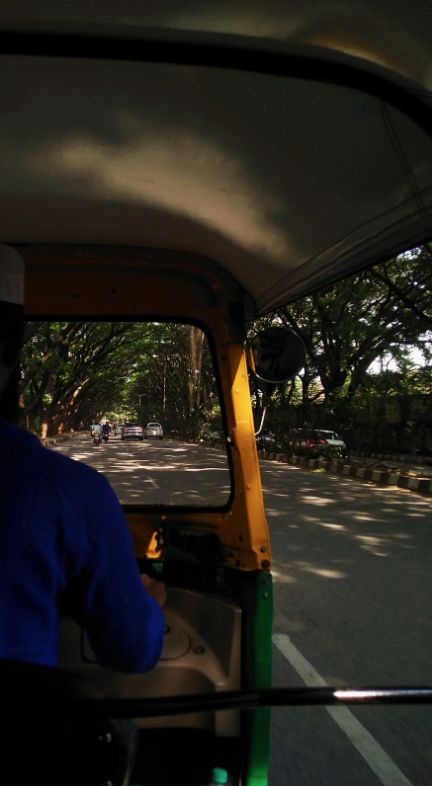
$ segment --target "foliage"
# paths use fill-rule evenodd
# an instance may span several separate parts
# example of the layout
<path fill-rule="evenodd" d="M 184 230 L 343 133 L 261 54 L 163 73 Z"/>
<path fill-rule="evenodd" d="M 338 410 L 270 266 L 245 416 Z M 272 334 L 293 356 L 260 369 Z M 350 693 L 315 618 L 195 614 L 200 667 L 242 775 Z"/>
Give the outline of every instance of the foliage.
<path fill-rule="evenodd" d="M 304 443 L 292 444 L 287 444 L 285 448 L 287 455 L 294 455 L 303 457 L 309 459 L 315 459 L 320 458 L 326 460 L 343 461 L 344 457 L 344 454 L 341 448 L 337 446 L 327 444 L 323 442 L 302 442 Z"/>
<path fill-rule="evenodd" d="M 165 430 L 175 429 L 184 436 L 196 433 L 200 423 L 212 414 L 217 402 L 216 388 L 209 351 L 201 331 L 192 326 L 152 323 L 109 322 L 33 322 L 27 324 L 21 369 L 21 420 L 27 427 L 43 435 L 65 431 L 84 429 L 106 416 L 111 420 L 138 420 L 141 424 L 154 419 L 164 421 Z"/>
<path fill-rule="evenodd" d="M 360 450 L 432 451 L 432 297 L 432 254 L 429 245 L 408 252 L 296 302 L 251 326 L 254 331 L 272 324 L 287 324 L 302 337 L 307 353 L 305 367 L 296 378 L 279 386 L 269 401 L 252 385 L 252 396 L 258 427 L 264 405 L 268 407 L 264 431 L 274 433 L 274 444 L 282 445 L 289 429 L 302 426 L 332 428 L 341 433 L 350 448 Z M 56 322 L 28 322 L 22 358 L 20 402 L 22 421 L 27 427 L 42 434 L 81 429 L 107 415 L 111 420 L 162 421 L 166 432 L 193 439 L 222 431 L 219 400 L 210 351 L 201 331 L 190 325 L 125 322 Z M 416 367 L 412 357 L 413 346 L 422 352 L 424 364 Z M 394 368 L 389 367 L 388 358 L 394 358 Z"/>
<path fill-rule="evenodd" d="M 413 399 L 432 394 L 431 339 L 432 311 L 432 257 L 430 247 L 425 246 L 406 253 L 311 295 L 292 304 L 254 325 L 253 330 L 273 324 L 288 325 L 302 338 L 306 348 L 306 363 L 296 381 L 287 383 L 274 397 L 268 408 L 267 426 L 282 437 L 287 428 L 304 426 L 332 428 L 341 433 L 352 448 L 374 450 L 397 449 L 418 450 L 432 448 L 432 417 L 429 413 L 429 425 L 412 413 L 413 407 L 418 414 L 419 404 L 414 405 Z M 422 352 L 425 364 L 423 368 L 416 368 L 412 358 L 413 347 Z M 390 358 L 398 371 L 386 371 Z M 382 374 L 372 373 L 374 365 L 382 368 Z M 392 417 L 398 424 L 388 429 Z"/>
<path fill-rule="evenodd" d="M 57 432 L 82 427 L 87 420 L 92 422 L 100 418 L 121 394 L 122 378 L 118 370 L 130 363 L 136 352 L 138 343 L 142 341 L 142 335 L 135 330 L 131 332 L 129 323 L 32 322 L 27 324 L 25 341 L 22 354 L 21 399 L 22 417 L 28 427 L 46 433 Z"/>
<path fill-rule="evenodd" d="M 294 451 L 295 455 L 304 457 L 310 459 L 318 459 L 334 461 L 343 461 L 343 454 L 341 448 L 324 444 L 326 445 L 306 445 L 300 446 Z"/>
<path fill-rule="evenodd" d="M 194 326 L 177 324 L 161 324 L 154 327 L 155 332 L 154 336 L 153 351 L 146 356 L 134 384 L 133 393 L 140 403 L 139 416 L 142 421 L 156 419 L 164 423 L 167 430 L 174 432 L 185 438 L 196 438 L 203 424 L 216 419 L 220 429 L 220 411 L 212 360 L 203 332 Z"/>

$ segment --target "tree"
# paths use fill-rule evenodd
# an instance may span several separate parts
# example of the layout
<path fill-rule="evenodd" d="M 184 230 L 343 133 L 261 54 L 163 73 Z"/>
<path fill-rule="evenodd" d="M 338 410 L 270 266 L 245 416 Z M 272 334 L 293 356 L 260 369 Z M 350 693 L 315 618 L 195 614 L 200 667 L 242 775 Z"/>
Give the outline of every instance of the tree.
<path fill-rule="evenodd" d="M 90 420 L 97 420 L 118 400 L 123 382 L 120 370 L 130 368 L 147 335 L 133 323 L 45 322 L 28 323 L 22 356 L 21 389 L 21 417 L 28 427 L 45 435 L 83 427 Z"/>
<path fill-rule="evenodd" d="M 199 432 L 201 422 L 209 416 L 215 403 L 216 387 L 210 353 L 202 331 L 193 326 L 177 324 L 113 322 L 35 322 L 27 324 L 21 371 L 21 418 L 27 427 L 43 436 L 64 431 L 82 429 L 106 415 L 113 419 L 163 420 L 167 428 L 192 436 Z"/>
<path fill-rule="evenodd" d="M 419 369 L 414 368 L 412 348 L 420 348 L 426 364 L 421 379 L 429 381 L 429 392 L 432 378 L 431 374 L 432 258 L 430 246 L 411 251 L 302 299 L 259 321 L 253 329 L 281 323 L 289 326 L 302 338 L 306 348 L 306 365 L 299 376 L 300 396 L 297 383 L 290 389 L 289 398 L 284 397 L 288 386 L 274 396 L 269 416 L 282 438 L 287 426 L 313 425 L 340 429 L 355 442 L 382 444 L 416 445 L 420 442 L 416 434 L 421 426 L 416 414 L 421 406 L 413 404 L 420 378 Z M 389 360 L 399 369 L 397 374 L 383 376 L 380 384 L 371 369 L 380 365 L 384 372 Z"/>
<path fill-rule="evenodd" d="M 408 314 L 411 310 L 413 315 L 423 322 L 425 331 L 432 329 L 432 242 L 409 251 L 399 257 L 387 261 L 374 269 L 374 276 L 383 283 L 405 308 Z M 410 264 L 401 264 L 401 261 L 406 261 Z"/>
<path fill-rule="evenodd" d="M 135 383 L 135 394 L 142 397 L 143 404 L 148 420 L 153 418 L 163 421 L 166 429 L 176 432 L 185 437 L 197 437 L 203 422 L 210 418 L 217 400 L 217 393 L 212 360 L 204 333 L 194 326 L 179 324 L 160 324 L 154 327 L 154 347 L 158 351 L 153 351 L 142 365 Z"/>
<path fill-rule="evenodd" d="M 310 402 L 309 389 L 312 382 L 318 378 L 322 391 L 314 393 L 314 400 L 322 396 L 327 409 L 331 410 L 339 398 L 351 399 L 362 385 L 371 364 L 386 353 L 397 355 L 400 361 L 407 356 L 409 347 L 421 344 L 428 325 L 428 318 L 423 288 L 421 292 L 422 309 L 414 309 L 403 299 L 399 298 L 400 283 L 396 288 L 388 285 L 386 277 L 391 270 L 396 281 L 412 281 L 419 267 L 419 257 L 404 255 L 392 261 L 338 283 L 322 292 L 314 294 L 280 311 L 279 315 L 283 322 L 291 326 L 303 339 L 307 352 L 307 363 L 303 377 L 305 389 L 304 399 Z M 432 260 L 430 254 L 421 258 L 428 263 L 428 271 L 423 271 L 421 280 L 426 281 L 432 274 Z"/>

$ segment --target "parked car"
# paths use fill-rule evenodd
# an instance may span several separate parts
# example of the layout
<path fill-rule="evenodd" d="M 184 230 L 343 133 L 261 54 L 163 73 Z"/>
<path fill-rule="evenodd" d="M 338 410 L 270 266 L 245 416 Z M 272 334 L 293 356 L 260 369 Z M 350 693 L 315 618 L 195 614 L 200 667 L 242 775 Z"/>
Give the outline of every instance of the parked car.
<path fill-rule="evenodd" d="M 144 437 L 144 431 L 143 427 L 138 424 L 130 423 L 126 423 L 123 427 L 121 431 L 121 440 L 130 439 L 137 439 L 142 441 Z"/>
<path fill-rule="evenodd" d="M 341 448 L 342 452 L 345 453 L 347 449 L 346 444 L 342 438 L 334 431 L 330 430 L 320 429 L 312 431 L 312 439 L 315 439 L 319 442 L 323 442 L 332 447 L 337 447 Z"/>
<path fill-rule="evenodd" d="M 290 433 L 287 443 L 290 447 L 295 447 L 300 446 L 304 448 L 312 448 L 320 445 L 340 448 L 343 455 L 345 455 L 347 448 L 346 444 L 342 438 L 333 430 L 321 429 L 295 429 Z"/>
<path fill-rule="evenodd" d="M 144 438 L 157 438 L 161 440 L 163 439 L 163 428 L 159 422 L 149 422 L 146 427 L 144 431 Z"/>

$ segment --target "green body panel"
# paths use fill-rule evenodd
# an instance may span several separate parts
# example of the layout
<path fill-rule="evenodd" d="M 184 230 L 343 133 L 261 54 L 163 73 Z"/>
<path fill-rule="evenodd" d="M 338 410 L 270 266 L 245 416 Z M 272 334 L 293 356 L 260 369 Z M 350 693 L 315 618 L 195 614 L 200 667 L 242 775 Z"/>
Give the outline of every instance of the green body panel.
<path fill-rule="evenodd" d="M 262 573 L 257 576 L 256 595 L 256 610 L 253 627 L 253 644 L 254 648 L 253 661 L 254 665 L 253 686 L 257 688 L 266 688 L 271 686 L 272 678 L 272 636 L 273 602 L 272 577 L 269 573 Z M 251 736 L 249 744 L 250 756 L 246 782 L 246 786 L 268 786 L 269 757 L 270 749 L 270 724 L 271 716 L 270 709 L 260 709 L 252 713 L 251 722 Z"/>

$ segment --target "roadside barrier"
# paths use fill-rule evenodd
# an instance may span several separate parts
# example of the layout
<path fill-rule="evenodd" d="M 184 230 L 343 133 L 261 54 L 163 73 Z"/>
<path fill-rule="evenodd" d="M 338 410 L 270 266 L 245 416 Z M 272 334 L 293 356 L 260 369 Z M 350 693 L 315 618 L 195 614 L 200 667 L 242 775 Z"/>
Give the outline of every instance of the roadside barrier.
<path fill-rule="evenodd" d="M 301 456 L 289 455 L 262 449 L 258 451 L 260 457 L 264 459 L 273 460 L 297 466 L 302 466 L 312 470 L 322 469 L 330 473 L 344 476 L 382 486 L 394 486 L 399 488 L 416 492 L 425 496 L 432 496 L 432 477 L 408 474 L 395 468 L 387 469 L 376 468 L 347 463 L 341 461 L 321 459 L 309 459 Z M 58 435 L 40 440 L 45 446 L 57 444 L 65 440 L 79 436 L 85 432 L 72 432 L 67 434 Z"/>
<path fill-rule="evenodd" d="M 323 469 L 329 473 L 341 475 L 383 486 L 394 486 L 419 493 L 426 496 L 432 496 L 432 477 L 408 474 L 394 468 L 390 469 L 373 468 L 339 461 L 320 459 L 311 459 L 294 455 L 288 456 L 284 454 L 259 449 L 259 454 L 261 458 L 278 461 L 298 466 L 303 466 L 312 470 Z"/>
<path fill-rule="evenodd" d="M 77 431 L 75 432 L 70 432 L 62 434 L 59 434 L 48 437 L 43 438 L 39 437 L 41 444 L 45 446 L 55 445 L 82 435 L 89 432 L 81 432 Z"/>

